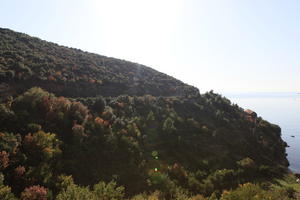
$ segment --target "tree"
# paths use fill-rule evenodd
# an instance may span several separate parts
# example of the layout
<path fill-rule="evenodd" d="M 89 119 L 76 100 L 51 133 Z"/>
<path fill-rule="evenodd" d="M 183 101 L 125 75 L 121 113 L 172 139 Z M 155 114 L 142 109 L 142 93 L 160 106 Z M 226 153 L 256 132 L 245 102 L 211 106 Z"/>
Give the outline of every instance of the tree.
<path fill-rule="evenodd" d="M 36 160 L 47 161 L 60 154 L 61 153 L 60 146 L 61 142 L 56 138 L 56 134 L 52 133 L 46 133 L 43 131 L 39 131 L 33 134 L 30 133 L 25 136 L 24 140 L 23 145 L 25 152 L 29 159 L 33 160 L 32 161 Z"/>
<path fill-rule="evenodd" d="M 94 191 L 93 192 L 95 196 L 96 199 L 107 200 L 118 200 L 123 199 L 124 195 L 124 188 L 123 186 L 117 187 L 117 186 L 116 182 L 112 181 L 106 184 L 106 183 L 101 181 L 93 187 Z"/>
<path fill-rule="evenodd" d="M 70 176 L 59 176 L 60 182 L 58 186 L 61 191 L 59 193 L 56 198 L 56 200 L 95 200 L 93 195 L 89 189 L 88 187 L 81 187 L 75 184 L 72 177 Z"/>
<path fill-rule="evenodd" d="M 7 186 L 5 186 L 3 182 L 4 182 L 4 177 L 2 173 L 0 173 L 0 199 L 3 200 L 17 200 L 14 195 L 11 191 L 11 188 Z"/>
<path fill-rule="evenodd" d="M 174 125 L 174 120 L 169 117 L 164 121 L 163 126 L 163 131 L 166 131 L 167 133 L 171 133 L 176 130 L 175 126 Z"/>
<path fill-rule="evenodd" d="M 26 176 L 30 177 L 31 182 L 37 184 L 35 183 L 44 184 L 50 184 L 53 176 L 53 172 L 56 166 L 56 160 L 61 153 L 60 147 L 61 141 L 56 138 L 56 134 L 50 133 L 46 133 L 42 131 L 38 131 L 37 133 L 32 134 L 30 133 L 25 136 L 22 147 L 27 158 L 26 163 L 27 168 L 26 172 Z"/>
<path fill-rule="evenodd" d="M 0 152 L 0 170 L 3 170 L 9 166 L 9 153 L 5 152 L 7 151 L 4 151 Z"/>
<path fill-rule="evenodd" d="M 257 185 L 249 183 L 245 183 L 247 184 L 240 185 L 237 189 L 229 191 L 223 191 L 223 193 L 220 199 L 221 200 L 242 200 L 240 199 L 247 200 L 260 200 L 264 199 L 273 200 L 290 200 L 287 190 L 283 190 L 277 189 L 266 191 L 261 188 Z"/>
<path fill-rule="evenodd" d="M 94 103 L 91 107 L 92 110 L 98 113 L 102 113 L 103 112 L 106 105 L 106 102 L 104 98 L 100 96 L 101 97 L 97 97 Z"/>
<path fill-rule="evenodd" d="M 24 190 L 21 195 L 21 200 L 47 200 L 47 189 L 45 187 L 37 185 L 35 185 L 30 187 L 29 187 Z"/>

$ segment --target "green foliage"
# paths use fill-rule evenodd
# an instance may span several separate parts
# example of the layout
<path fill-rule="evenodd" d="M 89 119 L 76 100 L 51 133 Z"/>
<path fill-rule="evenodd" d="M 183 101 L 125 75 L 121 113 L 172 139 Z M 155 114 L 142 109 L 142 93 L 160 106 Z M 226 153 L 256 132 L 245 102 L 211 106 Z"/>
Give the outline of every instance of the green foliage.
<path fill-rule="evenodd" d="M 51 133 L 46 133 L 42 131 L 39 131 L 33 134 L 30 133 L 24 137 L 24 149 L 27 155 L 27 157 L 33 161 L 36 160 L 42 160 L 46 161 L 50 160 L 54 157 L 59 155 L 61 152 L 59 145 L 60 146 L 61 142 L 57 139 L 55 134 Z"/>
<path fill-rule="evenodd" d="M 18 126 L 7 126 L 8 130 L 22 132 L 23 140 L 16 134 L 0 133 L 0 147 L 6 151 L 2 153 L 1 161 L 7 169 L 7 177 L 10 184 L 16 183 L 13 188 L 16 194 L 33 185 L 41 184 L 55 191 L 60 187 L 64 188 L 59 197 L 76 195 L 82 198 L 89 198 L 96 193 L 88 188 L 70 184 L 70 188 L 61 186 L 54 187 L 57 177 L 62 173 L 70 174 L 81 184 L 92 186 L 99 180 L 111 180 L 112 177 L 127 188 L 127 193 L 131 195 L 144 191 L 160 190 L 165 198 L 175 198 L 175 194 L 180 198 L 190 197 L 186 191 L 180 192 L 180 187 L 195 195 L 200 193 L 208 196 L 214 193 L 218 195 L 225 189 L 236 187 L 238 183 L 253 180 L 261 175 L 274 174 L 278 170 L 271 166 L 264 158 L 278 151 L 264 148 L 262 155 L 252 150 L 252 146 L 240 145 L 246 136 L 249 144 L 257 145 L 261 144 L 252 137 L 251 125 L 242 120 L 238 121 L 242 111 L 234 107 L 217 95 L 212 93 L 206 94 L 202 97 L 191 102 L 180 97 L 172 98 L 157 98 L 152 96 L 138 97 L 130 97 L 126 96 L 106 98 L 87 99 L 83 102 L 92 109 L 95 102 L 100 101 L 99 107 L 106 105 L 102 113 L 98 112 L 99 106 L 92 111 L 82 104 L 63 97 L 57 97 L 38 88 L 33 88 L 15 99 L 11 99 L 12 105 L 6 102 L 4 107 L 7 113 L 13 113 Z M 222 110 L 221 114 L 234 123 L 230 125 L 218 116 L 211 114 L 216 109 Z M 266 136 L 265 140 L 275 143 L 282 144 L 272 133 L 272 137 Z M 279 130 L 266 124 L 262 127 L 269 133 Z M 98 185 L 104 192 L 104 187 L 113 188 L 112 182 L 107 185 L 102 183 Z M 233 160 L 230 155 L 245 158 L 241 160 Z M 240 130 L 240 124 L 245 125 L 244 129 Z M 56 133 L 46 133 L 42 129 Z M 159 134 L 160 131 L 168 134 Z M 233 135 L 230 130 L 235 130 Z M 29 114 L 28 109 L 33 110 Z"/>
<path fill-rule="evenodd" d="M 245 158 L 237 162 L 237 164 L 243 168 L 253 168 L 255 167 L 255 163 L 252 159 L 247 157 L 248 158 Z"/>
<path fill-rule="evenodd" d="M 214 192 L 219 192 L 225 189 L 233 187 L 237 184 L 237 178 L 235 173 L 234 170 L 228 169 L 221 169 L 223 170 L 218 170 L 208 176 L 204 181 L 204 188 L 203 188 L 206 194 L 210 194 Z"/>
<path fill-rule="evenodd" d="M 33 123 L 31 123 L 27 125 L 28 129 L 28 132 L 32 133 L 36 132 L 41 131 L 42 128 L 41 125 Z"/>
<path fill-rule="evenodd" d="M 9 133 L 3 132 L 5 133 L 0 132 L 0 149 L 3 151 L 5 151 L 11 154 L 13 154 L 17 152 L 21 142 L 21 138 L 20 135 L 16 134 Z"/>
<path fill-rule="evenodd" d="M 142 193 L 134 198 L 157 199 L 203 199 L 202 194 L 215 200 L 224 190 L 234 188 L 240 183 L 261 181 L 265 177 L 272 177 L 282 175 L 288 165 L 285 152 L 286 143 L 280 138 L 280 128 L 260 118 L 255 124 L 247 119 L 244 110 L 236 105 L 232 105 L 229 100 L 211 91 L 201 95 L 196 88 L 187 85 L 171 77 L 141 65 L 63 47 L 5 29 L 0 29 L 0 156 L 1 171 L 5 178 L 4 194 L 10 195 L 10 189 L 17 196 L 34 194 L 33 185 L 42 185 L 48 188 L 49 194 L 53 191 L 53 198 L 62 199 L 95 199 L 97 191 L 101 198 L 122 199 L 125 194 L 129 197 Z M 78 186 L 69 176 L 59 183 L 58 177 L 62 174 L 72 175 Z M 292 190 L 287 190 L 281 194 L 291 195 Z M 265 195 L 264 191 L 257 189 L 257 193 Z M 112 177 L 116 182 L 107 183 Z"/>
<path fill-rule="evenodd" d="M 90 191 L 88 187 L 81 187 L 74 184 L 70 184 L 66 189 L 62 191 L 57 195 L 56 200 L 94 200 L 94 196 L 93 195 Z"/>
<path fill-rule="evenodd" d="M 95 100 L 95 101 L 91 107 L 91 109 L 99 113 L 102 113 L 103 112 L 106 105 L 106 102 L 104 98 L 102 97 L 97 97 Z"/>
<path fill-rule="evenodd" d="M 112 181 L 106 184 L 105 182 L 101 181 L 93 186 L 93 190 L 92 191 L 87 187 L 81 187 L 75 184 L 73 181 L 72 177 L 68 176 L 62 176 L 61 175 L 60 180 L 59 188 L 61 188 L 61 192 L 57 195 L 56 200 L 99 200 L 97 199 L 106 200 L 119 200 L 123 199 L 124 195 L 124 187 L 120 186 L 121 187 L 117 187 L 116 182 Z"/>
<path fill-rule="evenodd" d="M 0 127 L 3 127 L 1 131 L 7 131 L 7 127 L 12 127 L 14 125 L 16 118 L 16 117 L 15 113 L 11 110 L 10 109 L 7 105 L 3 104 L 0 104 Z"/>
<path fill-rule="evenodd" d="M 96 199 L 109 200 L 118 200 L 123 199 L 124 195 L 124 188 L 123 186 L 117 187 L 117 186 L 116 182 L 112 181 L 106 184 L 105 182 L 99 182 L 99 183 L 94 185 L 93 189 L 93 193 L 94 193 Z"/>
<path fill-rule="evenodd" d="M 150 111 L 148 115 L 147 116 L 147 121 L 154 121 L 155 120 L 155 116 L 153 112 L 154 111 Z"/>
<path fill-rule="evenodd" d="M 57 186 L 60 190 L 56 198 L 56 200 L 94 200 L 94 197 L 92 193 L 89 189 L 88 187 L 81 187 L 75 184 L 73 180 L 72 176 L 63 176 L 63 175 L 58 178 L 59 180 L 57 184 Z"/>
<path fill-rule="evenodd" d="M 159 190 L 163 192 L 164 196 L 168 197 L 169 196 L 174 196 L 175 193 L 177 188 L 176 185 L 170 178 L 167 174 L 155 170 L 151 170 L 149 173 L 148 185 L 154 190 Z"/>
<path fill-rule="evenodd" d="M 2 186 L 4 187 L 0 187 L 0 199 L 3 200 L 16 200 L 15 196 L 14 195 L 11 191 L 11 188 L 7 186 Z"/>
<path fill-rule="evenodd" d="M 57 139 L 55 134 L 51 133 L 46 133 L 42 131 L 32 134 L 30 133 L 25 136 L 23 143 L 23 147 L 24 153 L 27 158 L 26 162 L 28 170 L 27 169 L 26 176 L 28 177 L 35 183 L 51 184 L 53 177 L 53 167 L 57 166 L 56 160 L 61 153 L 60 146 L 61 142 Z"/>
<path fill-rule="evenodd" d="M 172 77 L 142 65 L 126 61 L 93 54 L 70 48 L 64 47 L 35 38 L 30 37 L 24 34 L 14 32 L 7 29 L 0 29 L 0 81 L 9 82 L 13 80 L 16 82 L 24 81 L 30 85 L 37 85 L 57 94 L 65 96 L 80 97 L 88 97 L 100 95 L 111 96 L 116 96 L 124 94 L 137 95 L 142 95 L 149 94 L 157 96 L 187 95 L 194 96 L 199 94 L 198 89 L 188 86 Z"/>
<path fill-rule="evenodd" d="M 228 191 L 224 191 L 222 195 L 220 200 L 241 200 L 239 199 L 248 200 L 259 200 L 263 199 L 276 200 L 288 200 L 290 199 L 287 191 L 285 190 L 267 190 L 269 191 L 264 190 L 257 185 L 249 183 L 245 183 L 247 184 L 240 185 L 236 190 Z"/>
<path fill-rule="evenodd" d="M 3 200 L 17 200 L 14 195 L 11 191 L 11 188 L 7 186 L 5 186 L 3 182 L 4 182 L 4 177 L 2 173 L 0 173 L 0 199 Z"/>
<path fill-rule="evenodd" d="M 176 130 L 175 126 L 174 125 L 174 120 L 173 120 L 169 117 L 164 121 L 163 126 L 163 130 L 167 132 L 167 133 L 171 133 Z"/>
<path fill-rule="evenodd" d="M 158 191 L 155 191 L 149 195 L 144 194 L 140 194 L 133 197 L 131 200 L 165 200 L 165 198 L 164 198 L 162 193 Z"/>
<path fill-rule="evenodd" d="M 39 111 L 39 105 L 43 100 L 43 99 L 51 96 L 49 93 L 42 89 L 38 87 L 34 87 L 25 92 L 23 95 L 21 95 L 15 99 L 12 105 L 13 110 L 25 110 L 30 111 L 31 115 L 33 113 L 38 113 Z"/>

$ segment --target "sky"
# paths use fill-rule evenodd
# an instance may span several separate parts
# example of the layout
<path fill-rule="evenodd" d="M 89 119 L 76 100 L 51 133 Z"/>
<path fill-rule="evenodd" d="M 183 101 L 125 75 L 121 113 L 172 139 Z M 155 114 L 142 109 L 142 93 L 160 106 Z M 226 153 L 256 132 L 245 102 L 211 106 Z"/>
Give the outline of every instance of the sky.
<path fill-rule="evenodd" d="M 202 92 L 213 90 L 220 93 L 233 92 L 300 92 L 300 86 L 300 19 L 300 1 L 295 0 L 137 0 L 27 0 L 1 0 L 0 7 L 0 27 L 7 28 L 62 45 L 81 49 L 90 52 L 140 63 L 172 76 L 198 88 Z"/>

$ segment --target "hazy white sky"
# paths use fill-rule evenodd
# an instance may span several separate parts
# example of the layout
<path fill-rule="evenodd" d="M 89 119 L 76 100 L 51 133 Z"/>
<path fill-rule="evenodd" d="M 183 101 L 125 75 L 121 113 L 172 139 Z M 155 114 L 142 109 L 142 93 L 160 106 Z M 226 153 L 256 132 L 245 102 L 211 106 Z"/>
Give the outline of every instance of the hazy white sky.
<path fill-rule="evenodd" d="M 87 51 L 140 63 L 151 67 L 197 87 L 203 92 L 212 89 L 218 92 L 257 91 L 300 91 L 300 11 L 300 1 L 294 0 L 48 0 L 1 0 L 0 9 L 0 27 L 8 28 L 60 44 L 81 49 Z"/>

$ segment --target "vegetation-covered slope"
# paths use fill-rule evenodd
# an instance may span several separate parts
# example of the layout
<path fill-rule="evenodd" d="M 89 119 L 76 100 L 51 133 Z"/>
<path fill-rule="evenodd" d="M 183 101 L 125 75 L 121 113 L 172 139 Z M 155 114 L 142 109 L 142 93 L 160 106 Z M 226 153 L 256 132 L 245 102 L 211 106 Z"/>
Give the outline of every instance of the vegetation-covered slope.
<path fill-rule="evenodd" d="M 194 95 L 199 92 L 196 88 L 187 85 L 167 75 L 163 74 L 148 67 L 126 61 L 85 52 L 77 49 L 68 48 L 34 38 L 27 35 L 0 28 L 0 81 L 8 83 L 13 92 L 15 88 L 22 91 L 31 87 L 38 85 L 58 95 L 77 97 L 101 95 L 106 96 L 117 96 L 122 94 L 133 95 L 139 95 L 150 94 L 156 96 L 185 95 Z"/>
<path fill-rule="evenodd" d="M 286 195 L 288 190 L 277 192 L 266 192 L 257 185 L 243 185 L 231 194 L 225 191 L 247 182 L 258 182 L 273 177 L 277 177 L 284 173 L 288 164 L 285 152 L 285 145 L 280 136 L 280 128 L 260 118 L 252 118 L 239 107 L 220 95 L 210 92 L 200 95 L 198 90 L 173 78 L 146 67 L 132 63 L 65 48 L 18 33 L 2 29 L 0 40 L 0 58 L 2 94 L 0 108 L 0 168 L 2 176 L 0 178 L 0 197 L 6 195 L 7 199 L 13 199 L 13 195 L 24 199 L 120 199 L 124 198 L 145 199 L 186 199 L 190 197 L 201 199 L 200 195 L 215 198 L 229 199 L 240 192 L 248 189 L 266 197 L 273 195 Z M 94 186 L 91 190 L 83 186 Z"/>

